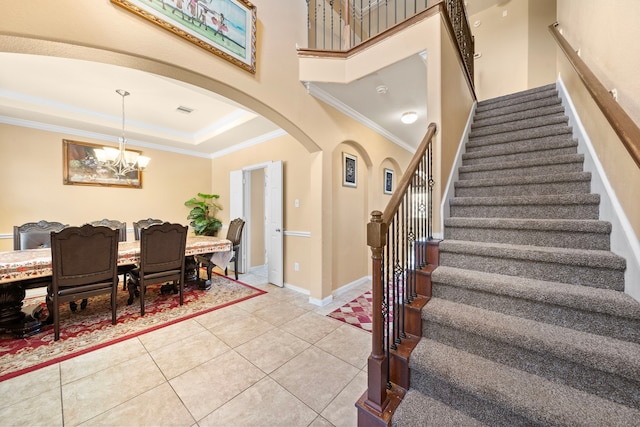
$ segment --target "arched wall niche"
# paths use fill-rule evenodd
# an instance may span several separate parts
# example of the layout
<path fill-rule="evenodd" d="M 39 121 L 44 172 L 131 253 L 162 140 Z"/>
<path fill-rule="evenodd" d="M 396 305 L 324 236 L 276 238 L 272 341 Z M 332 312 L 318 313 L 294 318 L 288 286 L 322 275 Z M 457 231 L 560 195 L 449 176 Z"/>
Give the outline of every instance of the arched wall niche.
<path fill-rule="evenodd" d="M 366 226 L 369 217 L 371 205 L 371 196 L 370 192 L 373 172 L 373 163 L 370 155 L 362 145 L 355 141 L 344 141 L 335 147 L 332 154 L 333 178 L 331 187 L 333 200 L 332 213 L 332 246 L 333 254 L 332 285 L 333 290 L 355 283 L 368 275 L 368 248 L 366 244 Z M 357 167 L 356 187 L 352 187 L 343 185 L 344 166 L 343 162 L 343 152 L 356 157 Z"/>
<path fill-rule="evenodd" d="M 297 126 L 283 115 L 269 106 L 236 88 L 209 77 L 180 66 L 153 59 L 120 52 L 68 43 L 33 38 L 8 35 L 0 35 L 0 51 L 4 52 L 59 57 L 63 58 L 97 62 L 130 68 L 162 76 L 193 85 L 221 95 L 263 116 L 276 124 L 302 144 L 309 153 L 322 150 L 310 137 Z"/>

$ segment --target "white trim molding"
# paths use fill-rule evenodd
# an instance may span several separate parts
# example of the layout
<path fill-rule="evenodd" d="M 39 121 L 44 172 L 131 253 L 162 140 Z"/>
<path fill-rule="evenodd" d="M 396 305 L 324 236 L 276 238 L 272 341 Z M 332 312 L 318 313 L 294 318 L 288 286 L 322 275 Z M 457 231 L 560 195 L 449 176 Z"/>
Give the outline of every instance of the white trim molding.
<path fill-rule="evenodd" d="M 626 259 L 625 284 L 625 292 L 640 302 L 640 243 L 611 185 L 590 139 L 578 115 L 574 105 L 560 76 L 556 83 L 559 95 L 565 108 L 565 112 L 569 119 L 569 124 L 573 129 L 573 135 L 578 141 L 578 152 L 585 155 L 584 170 L 592 173 L 591 188 L 592 193 L 600 194 L 600 219 L 612 223 L 611 240 L 611 251 Z"/>

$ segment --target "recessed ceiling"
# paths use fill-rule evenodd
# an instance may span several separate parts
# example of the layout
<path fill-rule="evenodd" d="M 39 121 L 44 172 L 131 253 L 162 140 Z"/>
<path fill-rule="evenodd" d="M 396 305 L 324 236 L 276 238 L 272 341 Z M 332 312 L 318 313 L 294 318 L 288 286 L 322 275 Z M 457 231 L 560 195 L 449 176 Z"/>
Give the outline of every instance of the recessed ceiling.
<path fill-rule="evenodd" d="M 131 92 L 125 99 L 125 134 L 131 145 L 183 152 L 187 154 L 206 157 L 233 150 L 233 147 L 262 142 L 284 133 L 280 128 L 261 116 L 225 98 L 204 89 L 164 77 L 132 69 L 106 64 L 62 58 L 0 52 L 0 122 L 34 127 L 116 141 L 122 132 L 122 97 L 116 93 L 117 88 Z M 185 114 L 180 108 L 191 109 L 191 113 Z"/>

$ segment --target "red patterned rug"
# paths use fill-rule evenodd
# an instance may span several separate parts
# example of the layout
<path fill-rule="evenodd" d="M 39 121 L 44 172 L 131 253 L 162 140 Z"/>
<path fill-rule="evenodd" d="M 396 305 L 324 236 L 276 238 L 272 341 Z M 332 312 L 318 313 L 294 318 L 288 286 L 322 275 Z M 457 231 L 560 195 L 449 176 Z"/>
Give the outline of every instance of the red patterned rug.
<path fill-rule="evenodd" d="M 211 288 L 205 291 L 197 289 L 195 285 L 184 287 L 184 305 L 179 306 L 179 295 L 171 293 L 162 295 L 159 286 L 149 288 L 145 296 L 145 316 L 141 318 L 139 300 L 135 299 L 132 305 L 126 305 L 128 293 L 120 288 L 118 294 L 117 325 L 111 325 L 110 299 L 108 295 L 91 298 L 86 309 L 72 312 L 67 304 L 60 307 L 60 319 L 61 338 L 56 342 L 53 338 L 53 325 L 44 326 L 41 332 L 33 336 L 22 339 L 17 339 L 7 335 L 0 335 L 0 381 L 8 379 L 142 334 L 266 293 L 266 292 L 226 277 L 214 274 Z M 44 297 L 25 299 L 25 305 L 41 304 L 45 310 Z"/>
<path fill-rule="evenodd" d="M 330 313 L 328 316 L 344 322 L 370 332 L 372 331 L 372 296 L 371 291 L 368 291 L 363 294 Z"/>

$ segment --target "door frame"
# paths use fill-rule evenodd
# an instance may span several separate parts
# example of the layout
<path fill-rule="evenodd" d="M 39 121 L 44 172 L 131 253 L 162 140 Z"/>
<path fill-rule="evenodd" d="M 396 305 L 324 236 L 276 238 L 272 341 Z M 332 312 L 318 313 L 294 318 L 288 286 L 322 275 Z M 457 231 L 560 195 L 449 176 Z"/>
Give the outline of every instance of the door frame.
<path fill-rule="evenodd" d="M 246 213 L 251 211 L 251 190 L 250 175 L 252 171 L 262 169 L 264 170 L 266 176 L 269 165 L 273 162 L 269 161 L 243 167 L 240 171 L 242 172 L 242 186 L 243 190 L 242 207 L 242 217 L 245 221 L 245 223 L 241 239 L 241 244 L 243 249 L 241 252 L 241 259 L 238 260 L 238 268 L 240 272 L 247 272 L 251 250 L 251 239 L 249 239 L 253 225 L 251 221 L 251 217 Z M 266 208 L 269 204 L 269 192 L 265 191 L 265 198 L 263 202 L 265 205 L 265 217 L 263 220 L 263 227 L 266 231 Z M 265 241 L 265 265 L 268 266 L 269 252 L 269 248 Z M 234 192 L 230 192 L 230 199 L 234 196 Z M 234 201 L 231 201 L 230 205 L 234 206 Z M 265 231 L 265 240 L 268 234 Z M 238 170 L 229 173 L 238 172 Z"/>

